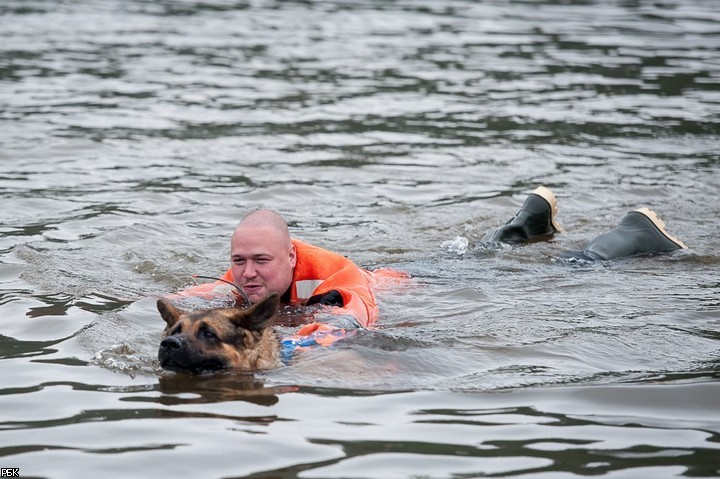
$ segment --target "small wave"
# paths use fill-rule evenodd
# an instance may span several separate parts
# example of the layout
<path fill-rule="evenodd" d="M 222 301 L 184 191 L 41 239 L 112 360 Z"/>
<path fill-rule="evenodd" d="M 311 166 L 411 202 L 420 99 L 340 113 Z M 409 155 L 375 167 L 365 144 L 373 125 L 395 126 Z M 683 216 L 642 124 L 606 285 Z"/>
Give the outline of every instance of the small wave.
<path fill-rule="evenodd" d="M 137 374 L 155 374 L 159 371 L 157 359 L 146 352 L 138 349 L 128 342 L 123 342 L 114 344 L 97 352 L 93 358 L 92 363 L 97 365 L 114 371 L 128 373 L 132 375 Z"/>

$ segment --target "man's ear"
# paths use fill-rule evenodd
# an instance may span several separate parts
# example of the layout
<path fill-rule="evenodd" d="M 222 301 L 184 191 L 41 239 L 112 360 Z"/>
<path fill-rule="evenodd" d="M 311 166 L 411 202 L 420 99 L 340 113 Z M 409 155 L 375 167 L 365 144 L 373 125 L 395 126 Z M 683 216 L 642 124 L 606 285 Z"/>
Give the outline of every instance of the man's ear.
<path fill-rule="evenodd" d="M 297 261 L 297 257 L 296 248 L 294 244 L 292 244 L 291 247 L 289 254 L 289 261 L 292 268 L 294 269 L 296 265 Z"/>
<path fill-rule="evenodd" d="M 167 324 L 167 328 L 171 328 L 178 320 L 183 313 L 183 312 L 172 305 L 171 303 L 164 299 L 159 299 L 157 302 L 157 308 L 162 318 Z"/>
<path fill-rule="evenodd" d="M 255 304 L 248 309 L 238 309 L 231 320 L 237 326 L 253 331 L 260 331 L 268 327 L 274 318 L 278 310 L 280 302 L 280 296 L 275 293 Z"/>

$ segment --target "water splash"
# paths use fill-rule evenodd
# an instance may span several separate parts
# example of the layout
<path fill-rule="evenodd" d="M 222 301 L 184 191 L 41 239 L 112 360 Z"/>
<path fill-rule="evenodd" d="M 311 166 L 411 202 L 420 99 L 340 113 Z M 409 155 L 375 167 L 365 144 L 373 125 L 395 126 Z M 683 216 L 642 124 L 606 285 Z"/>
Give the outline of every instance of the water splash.
<path fill-rule="evenodd" d="M 458 236 L 451 240 L 444 241 L 441 245 L 442 249 L 450 253 L 460 256 L 464 255 L 467 251 L 469 245 L 469 241 L 466 237 Z"/>

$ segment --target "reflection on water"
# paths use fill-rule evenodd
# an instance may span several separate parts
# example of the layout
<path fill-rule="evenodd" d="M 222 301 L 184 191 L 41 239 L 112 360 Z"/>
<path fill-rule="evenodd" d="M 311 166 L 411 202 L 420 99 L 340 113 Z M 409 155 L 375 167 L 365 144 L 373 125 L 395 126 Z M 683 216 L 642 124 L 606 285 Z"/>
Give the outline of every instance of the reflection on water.
<path fill-rule="evenodd" d="M 277 394 L 292 392 L 298 388 L 288 387 L 265 387 L 263 382 L 250 375 L 245 375 L 233 373 L 218 373 L 205 376 L 176 374 L 168 375 L 159 379 L 159 390 L 163 395 L 156 400 L 163 405 L 211 403 L 225 401 L 246 401 L 270 407 L 278 402 Z"/>
<path fill-rule="evenodd" d="M 0 7 L 0 333 L 1 466 L 20 467 L 22 476 L 55 477 L 145 476 L 220 477 L 574 477 L 719 477 L 718 454 L 719 263 L 718 144 L 720 109 L 720 19 L 712 2 L 699 1 L 374 1 L 89 1 L 7 0 Z M 294 235 L 345 254 L 367 268 L 390 266 L 410 273 L 411 280 L 381 290 L 382 316 L 376 327 L 332 348 L 305 352 L 287 367 L 257 375 L 180 376 L 157 371 L 157 344 L 162 325 L 155 308 L 155 296 L 187 287 L 193 274 L 218 275 L 227 267 L 229 233 L 245 212 L 258 207 L 275 208 L 287 217 Z M 654 208 L 691 250 L 666 256 L 564 266 L 555 259 L 615 225 L 627 211 L 642 206 Z M 551 187 L 558 196 L 564 233 L 550 241 L 519 247 L 485 249 L 475 245 L 486 231 L 506 221 L 539 183 Z"/>

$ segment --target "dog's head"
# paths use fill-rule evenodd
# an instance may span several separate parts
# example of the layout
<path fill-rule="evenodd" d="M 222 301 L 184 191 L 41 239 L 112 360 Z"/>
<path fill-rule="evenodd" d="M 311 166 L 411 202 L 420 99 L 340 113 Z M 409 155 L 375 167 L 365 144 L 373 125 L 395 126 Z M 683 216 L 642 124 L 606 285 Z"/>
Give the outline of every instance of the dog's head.
<path fill-rule="evenodd" d="M 159 363 L 163 368 L 176 371 L 198 371 L 234 368 L 250 371 L 275 368 L 280 364 L 279 353 L 280 345 L 271 325 L 279 307 L 279 296 L 274 294 L 246 309 L 236 308 L 222 308 L 190 312 L 181 311 L 164 299 L 158 300 L 157 307 L 166 324 L 158 354 Z"/>

